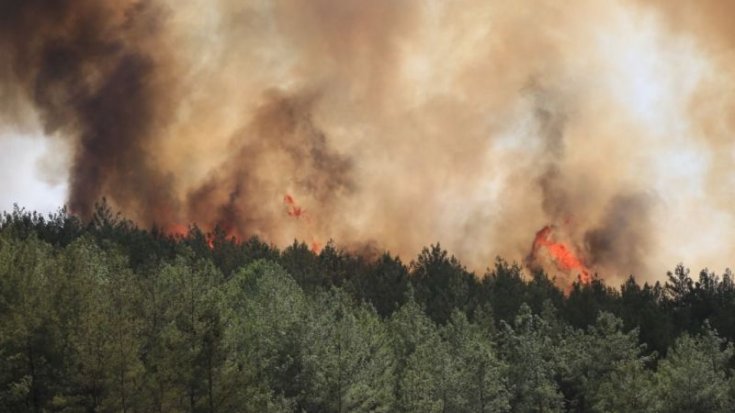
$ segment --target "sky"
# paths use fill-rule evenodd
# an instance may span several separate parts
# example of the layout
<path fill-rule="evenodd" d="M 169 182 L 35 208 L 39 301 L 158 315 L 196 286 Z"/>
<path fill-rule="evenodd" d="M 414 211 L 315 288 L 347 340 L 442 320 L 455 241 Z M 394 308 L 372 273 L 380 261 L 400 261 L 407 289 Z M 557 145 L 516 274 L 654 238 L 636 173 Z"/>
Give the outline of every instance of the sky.
<path fill-rule="evenodd" d="M 0 211 L 13 211 L 14 205 L 44 213 L 54 213 L 65 204 L 67 195 L 66 177 L 64 173 L 53 177 L 44 175 L 42 171 L 44 160 L 53 155 L 49 140 L 40 135 L 21 135 L 6 134 L 0 136 L 0 181 L 3 185 L 0 189 Z"/>

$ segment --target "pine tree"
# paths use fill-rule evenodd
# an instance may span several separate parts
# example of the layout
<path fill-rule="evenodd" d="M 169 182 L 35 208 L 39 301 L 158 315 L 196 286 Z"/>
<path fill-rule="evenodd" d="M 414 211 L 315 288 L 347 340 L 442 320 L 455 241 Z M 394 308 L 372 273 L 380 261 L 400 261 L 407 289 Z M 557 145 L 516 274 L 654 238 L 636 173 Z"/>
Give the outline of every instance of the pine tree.
<path fill-rule="evenodd" d="M 54 291 L 52 282 L 49 278 L 50 269 L 54 263 L 49 246 L 30 235 L 24 240 L 11 239 L 7 230 L 0 234 L 0 353 L 2 357 L 2 367 L 0 371 L 0 405 L 4 411 L 18 411 L 41 412 L 48 407 L 56 390 L 54 372 L 60 369 L 59 357 L 63 357 L 59 352 L 59 332 L 54 319 L 53 308 L 50 292 Z"/>
<path fill-rule="evenodd" d="M 622 320 L 607 312 L 603 312 L 598 315 L 596 323 L 588 328 L 586 332 L 567 330 L 562 342 L 559 346 L 559 362 L 561 377 L 566 389 L 568 408 L 574 411 L 595 411 L 604 412 L 651 411 L 654 399 L 650 373 L 645 370 L 646 363 L 652 360 L 652 356 L 643 356 L 644 347 L 638 344 L 638 331 L 623 332 Z"/>
<path fill-rule="evenodd" d="M 507 366 L 498 360 L 490 333 L 490 329 L 469 323 L 465 315 L 458 311 L 454 311 L 448 324 L 442 331 L 449 353 L 450 360 L 448 364 L 451 370 L 445 377 L 453 379 L 449 384 L 449 396 L 446 407 L 447 411 L 460 412 L 501 412 L 510 411 L 509 394 L 505 377 Z"/>
<path fill-rule="evenodd" d="M 301 402 L 306 386 L 302 381 L 303 376 L 301 363 L 304 338 L 304 322 L 307 317 L 307 302 L 302 290 L 293 278 L 278 265 L 271 262 L 258 260 L 241 269 L 225 284 L 223 293 L 228 307 L 224 315 L 226 345 L 229 350 L 227 365 L 230 371 L 231 384 L 227 386 L 234 394 L 231 404 L 245 411 L 272 412 L 289 411 Z"/>
<path fill-rule="evenodd" d="M 656 375 L 657 383 L 657 395 L 662 405 L 660 411 L 668 413 L 680 413 L 697 411 L 708 412 L 730 412 L 735 401 L 731 399 L 729 378 L 733 375 L 729 368 L 733 355 L 733 348 L 731 343 L 727 343 L 717 335 L 715 331 L 707 326 L 701 335 L 693 336 L 686 334 L 678 338 L 665 359 L 661 361 Z"/>
<path fill-rule="evenodd" d="M 508 382 L 511 392 L 510 404 L 513 412 L 561 412 L 563 397 L 554 378 L 558 373 L 556 354 L 556 349 L 549 332 L 549 325 L 538 316 L 532 314 L 530 308 L 523 303 L 513 325 L 504 324 L 500 337 L 501 349 L 504 359 L 510 366 L 508 374 Z"/>
<path fill-rule="evenodd" d="M 449 361 L 448 352 L 436 326 L 424 313 L 414 299 L 410 289 L 409 298 L 406 304 L 394 314 L 390 321 L 394 348 L 398 369 L 396 390 L 397 410 L 405 412 L 441 412 L 445 407 L 449 389 L 445 384 L 448 378 L 444 376 L 448 369 L 446 365 Z"/>
<path fill-rule="evenodd" d="M 393 378 L 394 361 L 386 328 L 372 308 L 355 304 L 347 294 L 340 290 L 333 290 L 328 293 L 320 294 L 312 305 L 307 324 L 303 354 L 304 382 L 308 384 L 307 392 L 308 411 L 321 412 L 389 412 L 394 410 Z"/>

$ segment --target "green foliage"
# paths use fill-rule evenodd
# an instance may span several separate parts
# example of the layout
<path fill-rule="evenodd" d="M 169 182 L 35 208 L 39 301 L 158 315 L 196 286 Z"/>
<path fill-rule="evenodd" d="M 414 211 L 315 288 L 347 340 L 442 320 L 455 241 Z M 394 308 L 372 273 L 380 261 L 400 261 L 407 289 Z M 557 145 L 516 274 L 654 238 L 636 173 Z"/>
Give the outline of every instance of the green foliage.
<path fill-rule="evenodd" d="M 444 410 L 449 389 L 446 385 L 450 378 L 446 376 L 449 359 L 445 343 L 441 339 L 437 326 L 427 317 L 411 295 L 408 301 L 400 310 L 395 313 L 390 321 L 393 339 L 393 345 L 398 365 L 398 370 L 396 388 L 397 410 L 407 412 L 439 412 Z"/>
<path fill-rule="evenodd" d="M 729 368 L 733 355 L 732 343 L 727 343 L 717 335 L 717 333 L 706 326 L 705 330 L 701 335 L 693 336 L 686 334 L 678 339 L 665 359 L 661 361 L 657 373 L 657 394 L 661 402 L 660 412 L 673 413 L 698 411 L 715 412 L 731 412 L 735 402 L 730 391 L 732 372 Z"/>
<path fill-rule="evenodd" d="M 192 225 L 188 234 L 170 235 L 155 229 L 147 232 L 115 213 L 103 201 L 90 222 L 83 222 L 62 210 L 47 217 L 17 209 L 0 217 L 0 412 L 318 412 L 731 412 L 735 403 L 732 341 L 735 336 L 735 284 L 730 270 L 720 275 L 704 270 L 695 279 L 684 266 L 677 266 L 664 284 L 639 285 L 632 276 L 617 291 L 598 279 L 589 284 L 575 284 L 566 296 L 544 272 L 525 273 L 523 267 L 500 260 L 479 280 L 438 244 L 425 249 L 408 267 L 391 254 L 352 254 L 329 243 L 318 255 L 298 241 L 282 251 L 255 238 L 240 242 L 219 229 L 207 234 Z"/>
<path fill-rule="evenodd" d="M 323 412 L 394 412 L 394 355 L 390 346 L 388 331 L 372 308 L 355 304 L 348 295 L 338 289 L 327 293 L 320 294 L 312 304 L 312 310 L 307 319 L 303 358 L 305 390 L 305 397 L 308 411 Z"/>
<path fill-rule="evenodd" d="M 449 322 L 442 332 L 445 341 L 448 349 L 448 368 L 445 374 L 448 379 L 448 391 L 447 410 L 459 412 L 505 412 L 510 410 L 509 399 L 510 395 L 506 378 L 508 366 L 498 359 L 494 345 L 489 322 L 485 327 L 481 325 L 470 323 L 462 312 L 454 311 Z"/>
<path fill-rule="evenodd" d="M 654 400 L 650 372 L 644 368 L 653 357 L 642 356 L 645 347 L 638 344 L 637 331 L 623 332 L 623 322 L 608 312 L 599 313 L 596 323 L 588 328 L 587 332 L 575 331 L 567 331 L 559 349 L 559 363 L 562 381 L 566 388 L 567 408 L 577 411 L 618 412 L 641 411 L 651 411 L 651 404 Z"/>
<path fill-rule="evenodd" d="M 556 347 L 551 336 L 551 329 L 548 323 L 538 316 L 531 313 L 530 307 L 523 304 L 512 326 L 507 324 L 503 324 L 503 330 L 500 337 L 501 349 L 505 359 L 510 365 L 508 376 L 511 393 L 511 404 L 513 412 L 561 412 L 563 398 L 558 385 L 554 378 L 558 373 L 558 369 L 556 357 Z"/>
<path fill-rule="evenodd" d="M 31 236 L 25 239 L 12 239 L 5 234 L 0 239 L 0 328 L 0 347 L 3 357 L 0 372 L 0 405 L 4 411 L 40 411 L 44 403 L 54 392 L 54 369 L 60 362 L 59 330 L 55 324 L 53 307 L 50 299 L 53 282 L 49 277 L 49 273 L 54 264 L 50 246 Z"/>
<path fill-rule="evenodd" d="M 497 258 L 493 271 L 488 272 L 483 276 L 480 292 L 481 296 L 480 303 L 489 303 L 498 326 L 502 321 L 511 322 L 518 312 L 522 304 L 526 303 L 526 297 L 527 285 L 523 279 L 522 270 L 520 266 L 516 264 L 511 265 L 501 259 Z"/>
<path fill-rule="evenodd" d="M 350 278 L 350 282 L 346 287 L 353 295 L 372 304 L 381 317 L 386 318 L 393 314 L 405 302 L 409 281 L 408 269 L 403 264 L 398 257 L 392 257 L 386 253 L 373 262 L 369 263 L 365 271 L 358 271 Z"/>
<path fill-rule="evenodd" d="M 442 324 L 447 322 L 453 310 L 457 308 L 467 312 L 472 310 L 472 303 L 470 299 L 470 291 L 477 282 L 476 277 L 465 269 L 454 256 L 449 257 L 447 251 L 442 249 L 438 244 L 423 250 L 416 261 L 412 263 L 411 279 L 415 280 L 416 298 L 425 308 L 426 312 L 433 321 Z"/>
<path fill-rule="evenodd" d="M 231 351 L 228 362 L 237 384 L 246 387 L 234 405 L 246 406 L 245 411 L 277 411 L 297 403 L 304 387 L 301 361 L 305 334 L 304 320 L 307 316 L 308 304 L 302 290 L 292 277 L 279 266 L 270 262 L 259 260 L 243 268 L 224 285 L 224 304 L 226 308 L 226 325 L 225 340 Z M 233 391 L 237 392 L 237 386 L 233 385 Z"/>

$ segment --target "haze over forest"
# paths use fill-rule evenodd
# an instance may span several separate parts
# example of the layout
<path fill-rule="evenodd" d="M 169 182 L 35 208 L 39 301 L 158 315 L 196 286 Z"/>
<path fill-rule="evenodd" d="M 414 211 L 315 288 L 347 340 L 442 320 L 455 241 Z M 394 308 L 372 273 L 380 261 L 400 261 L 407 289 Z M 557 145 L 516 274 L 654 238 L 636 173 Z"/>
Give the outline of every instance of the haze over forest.
<path fill-rule="evenodd" d="M 735 405 L 735 278 L 731 270 L 735 254 L 735 2 L 651 0 L 277 0 L 0 0 L 0 412 L 118 413 L 407 412 L 733 413 Z"/>

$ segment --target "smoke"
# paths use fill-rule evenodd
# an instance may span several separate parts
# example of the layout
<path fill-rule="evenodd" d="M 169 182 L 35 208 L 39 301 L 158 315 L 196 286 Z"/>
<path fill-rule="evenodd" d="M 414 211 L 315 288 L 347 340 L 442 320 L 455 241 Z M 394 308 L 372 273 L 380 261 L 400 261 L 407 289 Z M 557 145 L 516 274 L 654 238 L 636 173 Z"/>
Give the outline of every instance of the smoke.
<path fill-rule="evenodd" d="M 650 217 L 654 202 L 645 194 L 627 194 L 618 196 L 610 201 L 598 226 L 587 231 L 584 239 L 591 258 L 591 265 L 598 268 L 645 268 L 646 260 L 652 249 L 651 244 L 654 238 L 651 233 Z"/>
<path fill-rule="evenodd" d="M 523 7 L 500 1 L 303 1 L 157 0 L 96 1 L 6 0 L 0 6 L 0 120 L 3 129 L 25 130 L 38 123 L 46 136 L 70 147 L 68 206 L 84 217 L 102 196 L 141 224 L 175 228 L 194 222 L 208 230 L 217 225 L 239 238 L 254 235 L 283 246 L 297 238 L 322 244 L 330 240 L 359 252 L 377 245 L 408 258 L 430 242 L 439 241 L 477 271 L 489 266 L 497 255 L 522 261 L 539 230 L 551 224 L 592 270 L 606 277 L 657 277 L 676 262 L 724 267 L 730 258 L 726 240 L 733 235 L 735 187 L 733 128 L 732 33 L 723 1 L 710 0 L 687 6 L 684 12 L 663 1 L 558 2 L 536 0 Z M 284 203 L 284 195 L 298 202 L 298 217 Z"/>
<path fill-rule="evenodd" d="M 310 112 L 315 96 L 284 96 L 274 91 L 266 94 L 261 105 L 254 113 L 250 124 L 235 133 L 232 140 L 234 155 L 212 170 L 203 184 L 188 195 L 188 216 L 195 217 L 207 223 L 214 223 L 229 233 L 258 235 L 268 238 L 270 234 L 279 230 L 278 226 L 285 219 L 281 216 L 273 220 L 273 210 L 281 212 L 279 208 L 272 204 L 270 210 L 261 208 L 263 191 L 268 188 L 308 195 L 312 204 L 320 206 L 319 214 L 329 216 L 336 214 L 332 207 L 339 197 L 348 195 L 352 192 L 351 165 L 350 159 L 332 151 L 327 145 L 325 134 L 314 125 Z M 276 202 L 280 193 L 271 194 L 271 204 Z M 298 212 L 288 214 L 298 217 L 303 214 L 299 206 Z M 294 203 L 292 196 L 287 195 L 290 204 Z"/>
<path fill-rule="evenodd" d="M 3 54 L 9 57 L 13 83 L 24 88 L 27 97 L 37 108 L 46 134 L 71 137 L 74 148 L 68 207 L 74 212 L 88 217 L 95 200 L 107 194 L 124 210 L 139 211 L 161 205 L 172 205 L 174 201 L 167 192 L 170 182 L 147 157 L 147 142 L 155 136 L 156 122 L 166 122 L 168 109 L 164 89 L 156 84 L 155 72 L 159 64 L 151 51 L 145 50 L 156 35 L 161 14 L 151 3 L 119 3 L 114 6 L 93 1 L 75 1 L 9 0 L 0 5 L 0 36 Z"/>

